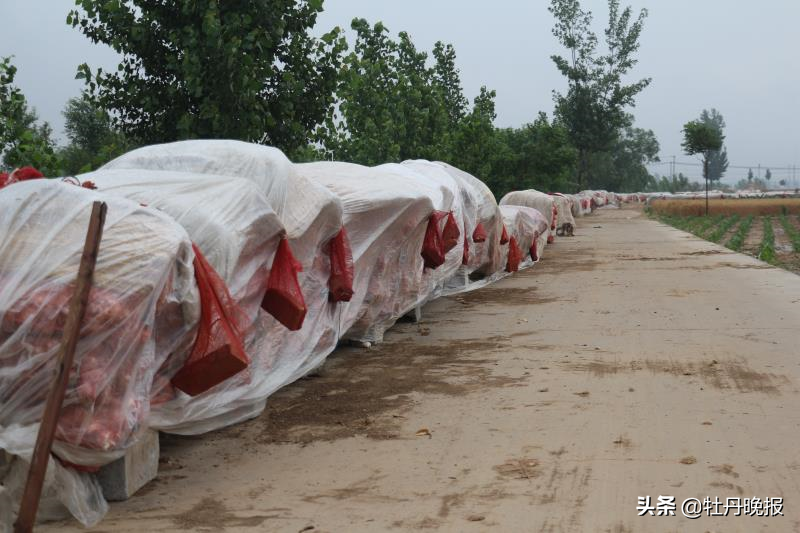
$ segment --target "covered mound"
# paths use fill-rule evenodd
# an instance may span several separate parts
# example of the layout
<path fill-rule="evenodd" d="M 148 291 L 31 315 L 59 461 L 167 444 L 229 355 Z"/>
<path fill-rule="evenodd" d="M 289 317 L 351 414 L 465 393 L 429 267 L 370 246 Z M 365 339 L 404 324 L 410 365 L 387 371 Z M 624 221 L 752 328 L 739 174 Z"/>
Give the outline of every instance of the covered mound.
<path fill-rule="evenodd" d="M 559 236 L 572 236 L 575 226 L 575 222 L 573 214 L 574 202 L 571 197 L 560 193 L 555 193 L 551 195 L 555 201 L 557 211 L 556 224 L 556 231 Z"/>
<path fill-rule="evenodd" d="M 340 334 L 337 299 L 332 294 L 347 294 L 347 290 L 331 290 L 342 284 L 340 279 L 331 279 L 342 269 L 331 269 L 332 253 L 343 250 L 345 243 L 340 234 L 343 227 L 341 201 L 326 188 L 301 175 L 281 151 L 270 147 L 237 141 L 219 140 L 197 140 L 150 146 L 129 152 L 104 166 L 103 170 L 126 169 L 168 170 L 246 179 L 256 184 L 262 196 L 276 214 L 286 231 L 288 241 L 277 250 L 284 268 L 270 271 L 278 273 L 272 291 L 269 286 L 262 305 L 280 318 L 281 322 L 292 330 L 263 340 L 267 344 L 251 348 L 275 354 L 274 365 L 269 367 L 270 380 L 228 406 L 236 410 L 209 422 L 206 430 L 257 415 L 264 407 L 267 396 L 279 387 L 298 379 L 320 365 L 337 344 Z M 299 284 L 295 290 L 289 290 L 295 275 Z M 201 431 L 196 428 L 186 428 L 186 432 Z M 172 431 L 184 431 L 173 426 Z"/>
<path fill-rule="evenodd" d="M 456 273 L 464 262 L 466 249 L 465 245 L 466 229 L 464 225 L 464 206 L 461 198 L 459 182 L 440 165 L 426 161 L 408 161 L 401 164 L 386 164 L 374 168 L 390 171 L 403 179 L 406 187 L 412 187 L 424 192 L 431 199 L 435 212 L 429 227 L 431 237 L 438 236 L 442 241 L 442 255 L 435 265 L 427 264 L 423 272 L 419 298 L 420 303 L 439 297 L 445 292 L 446 284 Z M 426 241 L 431 240 L 426 235 Z"/>
<path fill-rule="evenodd" d="M 479 280 L 503 269 L 502 256 L 507 253 L 502 242 L 502 217 L 493 193 L 481 180 L 470 174 L 448 164 L 438 163 L 459 182 L 465 219 L 464 224 L 469 246 L 467 261 L 463 267 L 466 277 L 457 276 L 452 279 L 462 282 L 449 285 L 455 292 L 469 288 L 473 281 Z M 466 280 L 466 285 L 462 280 Z"/>
<path fill-rule="evenodd" d="M 352 299 L 343 305 L 339 319 L 343 336 L 352 340 L 375 342 L 381 341 L 385 330 L 419 303 L 424 264 L 422 253 L 426 231 L 434 209 L 428 190 L 408 183 L 404 177 L 386 168 L 372 168 L 354 164 L 335 162 L 321 162 L 298 165 L 297 171 L 325 186 L 342 201 L 345 229 L 350 242 L 355 273 Z"/>
<path fill-rule="evenodd" d="M 547 241 L 549 243 L 553 242 L 557 220 L 557 210 L 555 200 L 553 196 L 531 189 L 529 190 L 511 192 L 505 195 L 500 201 L 500 205 L 515 205 L 533 208 L 537 210 L 548 219 L 550 223 Z"/>
<path fill-rule="evenodd" d="M 124 199 L 109 197 L 56 180 L 38 180 L 12 184 L 0 189 L 0 289 L 0 448 L 28 459 L 32 451 L 46 396 L 51 386 L 64 324 L 74 288 L 93 201 L 102 200 L 109 205 L 89 300 L 52 451 L 62 461 L 90 471 L 121 456 L 149 424 L 151 397 L 159 395 L 189 359 L 207 355 L 193 352 L 195 345 L 220 347 L 216 339 L 197 338 L 201 309 L 192 244 L 186 232 L 166 215 Z M 91 502 L 82 501 L 75 486 L 77 473 L 68 475 L 54 462 L 62 498 L 76 517 L 87 523 L 98 519 L 104 508 L 97 488 L 90 494 L 83 493 Z"/>

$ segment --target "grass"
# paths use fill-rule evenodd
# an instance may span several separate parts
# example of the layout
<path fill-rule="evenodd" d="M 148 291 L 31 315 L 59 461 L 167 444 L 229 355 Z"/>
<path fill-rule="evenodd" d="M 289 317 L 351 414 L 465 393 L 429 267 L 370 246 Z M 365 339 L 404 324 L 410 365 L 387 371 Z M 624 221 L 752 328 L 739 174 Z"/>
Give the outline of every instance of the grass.
<path fill-rule="evenodd" d="M 773 230 L 771 217 L 764 217 L 763 222 L 763 236 L 760 248 L 759 249 L 758 258 L 770 264 L 775 264 L 777 259 L 775 253 L 774 231 Z"/>
<path fill-rule="evenodd" d="M 792 214 L 800 214 L 800 198 L 762 198 L 758 199 L 709 199 L 709 215 L 731 215 L 748 216 Z M 705 199 L 666 199 L 664 200 L 654 200 L 650 206 L 651 210 L 658 215 L 673 215 L 686 217 L 703 215 L 705 211 Z"/>
<path fill-rule="evenodd" d="M 707 239 L 712 242 L 719 243 L 731 228 L 733 228 L 740 219 L 740 216 L 735 214 L 724 218 L 708 236 Z"/>
<path fill-rule="evenodd" d="M 742 221 L 737 228 L 736 231 L 726 245 L 726 247 L 737 252 L 740 251 L 752 225 L 754 218 L 751 214 L 742 220 Z"/>
<path fill-rule="evenodd" d="M 791 222 L 785 213 L 780 216 L 780 221 L 786 235 L 792 244 L 793 250 L 796 253 L 800 253 L 800 233 L 791 223 Z"/>

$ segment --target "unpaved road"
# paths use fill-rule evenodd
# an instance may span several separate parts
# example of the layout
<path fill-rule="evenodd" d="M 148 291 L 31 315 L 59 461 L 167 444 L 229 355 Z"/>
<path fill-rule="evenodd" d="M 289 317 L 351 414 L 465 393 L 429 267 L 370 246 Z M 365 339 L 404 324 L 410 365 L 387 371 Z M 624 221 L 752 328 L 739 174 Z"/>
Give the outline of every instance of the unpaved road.
<path fill-rule="evenodd" d="M 526 531 L 800 531 L 800 445 L 798 324 L 800 320 L 800 278 L 645 218 L 637 210 L 604 210 L 579 221 L 577 236 L 549 246 L 539 266 L 479 291 L 437 301 L 426 307 L 423 324 L 398 324 L 377 349 L 339 349 L 318 376 L 307 378 L 276 395 L 261 418 L 195 439 L 164 437 L 160 477 L 127 503 L 115 504 L 96 531 L 277 531 L 281 532 Z M 783 517 L 682 517 L 637 517 L 637 496 L 673 495 L 679 504 L 688 497 L 783 497 Z M 43 530 L 78 530 L 74 523 L 55 524 Z"/>

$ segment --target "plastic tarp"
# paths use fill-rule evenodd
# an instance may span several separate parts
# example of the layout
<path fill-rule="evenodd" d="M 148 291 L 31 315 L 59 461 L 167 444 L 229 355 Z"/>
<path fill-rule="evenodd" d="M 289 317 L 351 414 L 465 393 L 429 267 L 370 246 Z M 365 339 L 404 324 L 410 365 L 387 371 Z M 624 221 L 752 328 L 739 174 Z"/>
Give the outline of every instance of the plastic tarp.
<path fill-rule="evenodd" d="M 556 224 L 557 231 L 564 233 L 571 234 L 571 232 L 568 228 L 575 229 L 575 222 L 572 210 L 573 210 L 573 200 L 567 196 L 559 193 L 551 194 L 555 201 L 557 211 Z"/>
<path fill-rule="evenodd" d="M 340 316 L 340 326 L 346 338 L 362 342 L 380 342 L 385 330 L 420 303 L 424 268 L 421 251 L 430 218 L 434 211 L 431 189 L 408 183 L 406 177 L 388 168 L 372 168 L 354 164 L 337 162 L 320 162 L 297 165 L 298 172 L 325 186 L 342 201 L 345 229 L 350 240 L 355 270 L 354 293 L 350 301 L 343 304 Z M 441 226 L 441 219 L 434 224 Z"/>
<path fill-rule="evenodd" d="M 523 253 L 523 259 L 520 265 L 520 269 L 527 268 L 540 260 L 546 243 L 549 230 L 548 220 L 538 210 L 524 206 L 502 205 L 500 209 L 506 226 Z"/>
<path fill-rule="evenodd" d="M 553 196 L 532 189 L 528 190 L 511 192 L 505 195 L 500 201 L 500 205 L 516 205 L 533 208 L 537 210 L 551 221 L 548 230 L 547 243 L 552 242 L 555 233 L 557 218 L 557 212 L 555 200 Z"/>
<path fill-rule="evenodd" d="M 100 199 L 109 205 L 88 305 L 75 356 L 75 361 L 59 420 L 53 452 L 60 461 L 93 469 L 120 457 L 148 424 L 151 400 L 181 367 L 194 346 L 201 308 L 195 276 L 192 244 L 184 229 L 162 213 L 127 200 L 106 196 L 53 179 L 16 183 L 0 189 L 0 224 L 5 229 L 0 235 L 0 448 L 28 461 L 34 445 L 42 411 L 55 369 L 62 331 L 74 286 L 93 202 Z M 55 484 L 58 496 L 76 517 L 86 524 L 99 520 L 106 508 L 98 487 L 89 474 L 51 462 L 47 482 Z M 18 480 L 26 466 L 18 464 L 17 470 L 6 474 Z"/>
<path fill-rule="evenodd" d="M 438 162 L 445 170 L 457 179 L 462 197 L 465 230 L 469 246 L 469 255 L 463 269 L 466 276 L 455 276 L 448 285 L 448 292 L 456 292 L 470 288 L 473 282 L 503 269 L 502 255 L 507 252 L 501 244 L 502 224 L 502 217 L 495 198 L 490 189 L 478 178 L 446 163 Z M 466 286 L 462 281 L 466 279 Z"/>
<path fill-rule="evenodd" d="M 455 245 L 444 253 L 444 263 L 434 269 L 426 267 L 423 271 L 417 300 L 419 305 L 443 295 L 447 282 L 459 271 L 464 255 L 465 229 L 464 223 L 465 217 L 458 181 L 439 164 L 421 160 L 419 161 L 407 161 L 401 164 L 385 164 L 374 168 L 392 172 L 403 186 L 416 189 L 429 197 L 435 211 L 441 215 L 436 221 L 440 236 L 443 232 L 451 213 L 459 231 Z"/>
<path fill-rule="evenodd" d="M 194 140 L 146 147 L 127 153 L 104 166 L 101 170 L 130 169 L 169 170 L 249 180 L 257 186 L 287 232 L 288 244 L 298 267 L 302 269 L 297 275 L 306 308 L 302 326 L 296 331 L 282 331 L 278 334 L 264 338 L 266 345 L 249 347 L 252 353 L 264 352 L 275 354 L 273 358 L 266 358 L 264 367 L 254 366 L 250 373 L 257 378 L 258 385 L 247 388 L 246 393 L 225 404 L 225 411 L 201 425 L 194 423 L 184 427 L 172 426 L 169 431 L 184 433 L 198 433 L 257 416 L 264 408 L 267 397 L 280 387 L 296 380 L 318 367 L 335 347 L 342 333 L 339 327 L 340 303 L 330 299 L 331 245 L 343 227 L 341 201 L 326 188 L 302 175 L 279 149 L 232 140 Z"/>

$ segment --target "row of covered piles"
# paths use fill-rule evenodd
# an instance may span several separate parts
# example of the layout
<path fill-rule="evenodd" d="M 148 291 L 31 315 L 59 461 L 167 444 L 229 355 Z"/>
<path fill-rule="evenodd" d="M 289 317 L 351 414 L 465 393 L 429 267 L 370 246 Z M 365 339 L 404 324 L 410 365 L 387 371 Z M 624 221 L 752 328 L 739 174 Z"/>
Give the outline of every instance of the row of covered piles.
<path fill-rule="evenodd" d="M 371 167 L 335 162 L 293 164 L 277 149 L 235 141 L 187 141 L 137 149 L 88 174 L 62 180 L 31 179 L 25 172 L 0 177 L 0 223 L 5 230 L 0 241 L 0 448 L 20 458 L 29 459 L 53 369 L 92 202 L 100 199 L 108 204 L 108 215 L 88 308 L 56 437 L 51 473 L 61 501 L 84 524 L 98 521 L 106 507 L 94 474 L 103 465 L 121 456 L 147 428 L 182 434 L 199 434 L 258 415 L 272 392 L 317 368 L 343 338 L 366 343 L 381 342 L 385 331 L 401 317 L 435 297 L 479 287 L 536 262 L 556 231 L 571 234 L 574 218 L 610 201 L 608 193 L 545 194 L 534 191 L 511 192 L 499 204 L 481 180 L 443 162 L 415 161 Z M 0 470 L 6 486 L 23 479 L 24 459 Z"/>

